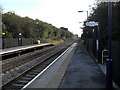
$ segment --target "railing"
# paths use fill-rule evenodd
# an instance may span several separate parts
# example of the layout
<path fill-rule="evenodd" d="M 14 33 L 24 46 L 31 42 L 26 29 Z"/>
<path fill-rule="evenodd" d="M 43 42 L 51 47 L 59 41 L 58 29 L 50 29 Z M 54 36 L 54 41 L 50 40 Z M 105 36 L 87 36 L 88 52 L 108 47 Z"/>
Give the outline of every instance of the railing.
<path fill-rule="evenodd" d="M 3 41 L 1 37 L 0 40 L 2 44 L 1 45 L 2 45 L 2 47 L 0 47 L 1 50 L 3 48 L 3 45 L 4 45 L 4 50 L 5 48 L 17 47 L 17 46 L 21 46 L 21 45 L 24 46 L 24 45 L 31 45 L 34 44 L 36 40 L 38 40 L 38 38 L 22 38 L 22 44 L 20 44 L 20 42 L 18 38 L 4 38 L 4 42 Z M 44 40 L 40 39 L 40 41 L 41 43 L 45 43 L 45 41 Z M 3 43 L 4 43 L 4 44 Z"/>
<path fill-rule="evenodd" d="M 108 59 L 108 50 L 105 49 L 102 51 L 102 65 L 103 63 L 106 63 L 106 60 L 105 59 Z M 107 52 L 107 55 L 106 52 Z M 106 58 L 104 59 L 104 58 Z"/>

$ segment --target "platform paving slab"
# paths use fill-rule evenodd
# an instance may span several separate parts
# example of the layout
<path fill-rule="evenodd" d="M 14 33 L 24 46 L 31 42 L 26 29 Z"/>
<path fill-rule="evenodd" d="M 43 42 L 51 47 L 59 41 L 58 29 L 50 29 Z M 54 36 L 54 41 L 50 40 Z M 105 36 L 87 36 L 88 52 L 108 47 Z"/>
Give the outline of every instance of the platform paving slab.
<path fill-rule="evenodd" d="M 102 71 L 99 67 L 95 60 L 93 59 L 87 51 L 83 44 L 81 43 L 80 42 L 74 54 L 71 62 L 66 73 L 65 74 L 63 79 L 59 87 L 60 88 L 105 88 L 105 76 Z"/>

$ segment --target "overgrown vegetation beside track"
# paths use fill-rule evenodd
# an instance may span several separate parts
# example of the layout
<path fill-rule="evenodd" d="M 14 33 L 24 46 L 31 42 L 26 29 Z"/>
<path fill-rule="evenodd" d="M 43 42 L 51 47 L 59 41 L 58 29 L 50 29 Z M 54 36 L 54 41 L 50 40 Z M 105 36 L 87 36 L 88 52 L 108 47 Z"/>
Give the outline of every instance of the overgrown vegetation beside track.
<path fill-rule="evenodd" d="M 61 39 L 59 40 L 46 39 L 46 42 L 56 45 L 64 42 L 65 41 Z"/>

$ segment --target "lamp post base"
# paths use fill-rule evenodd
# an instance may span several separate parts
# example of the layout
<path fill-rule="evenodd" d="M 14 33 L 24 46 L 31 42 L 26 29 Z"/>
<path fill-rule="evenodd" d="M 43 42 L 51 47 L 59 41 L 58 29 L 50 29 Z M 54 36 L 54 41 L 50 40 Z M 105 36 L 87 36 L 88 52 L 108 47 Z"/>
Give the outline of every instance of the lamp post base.
<path fill-rule="evenodd" d="M 106 66 L 106 88 L 112 88 L 112 59 L 107 59 Z"/>

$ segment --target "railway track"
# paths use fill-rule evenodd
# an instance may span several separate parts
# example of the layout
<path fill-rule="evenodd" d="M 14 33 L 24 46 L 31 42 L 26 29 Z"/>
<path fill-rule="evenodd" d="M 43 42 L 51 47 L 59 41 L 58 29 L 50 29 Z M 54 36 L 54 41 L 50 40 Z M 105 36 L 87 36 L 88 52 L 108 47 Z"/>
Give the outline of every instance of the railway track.
<path fill-rule="evenodd" d="M 7 62 L 2 65 L 4 65 L 3 69 L 4 68 L 2 71 L 4 72 L 2 73 L 3 77 L 4 77 L 3 80 L 7 80 L 5 78 L 9 78 L 10 76 L 10 80 L 6 81 L 8 82 L 3 81 L 3 87 L 1 88 L 19 88 L 19 89 L 23 87 L 25 85 L 39 73 L 48 65 L 63 52 L 74 42 L 71 42 L 67 43 L 69 42 L 65 43 L 60 45 L 47 48 L 45 49 L 47 50 L 44 50 L 40 52 L 40 51 L 35 54 L 31 54 L 33 55 L 28 58 L 30 59 L 26 58 L 25 60 L 20 59 L 21 63 L 20 61 L 19 63 L 14 65 L 15 64 L 12 64 L 14 61 L 15 60 L 11 61 L 8 60 L 10 64 L 8 64 L 12 67 L 7 66 L 8 62 L 6 61 Z M 17 74 L 13 75 L 11 74 L 14 72 L 18 72 Z M 4 76 L 6 75 L 4 74 L 9 75 L 8 77 Z M 37 55 L 36 57 L 32 58 L 33 56 Z M 14 76 L 14 78 L 11 77 Z M 40 54 L 41 53 L 43 54 Z"/>
<path fill-rule="evenodd" d="M 2 67 L 2 72 L 0 72 L 1 73 L 5 73 L 10 70 L 15 68 L 16 67 L 17 67 L 32 60 L 45 54 L 49 51 L 47 50 L 50 50 L 54 47 L 49 47 L 42 50 L 39 50 L 32 53 L 30 53 L 16 57 L 11 59 L 5 60 L 2 62 L 2 66 L 0 68 Z"/>

